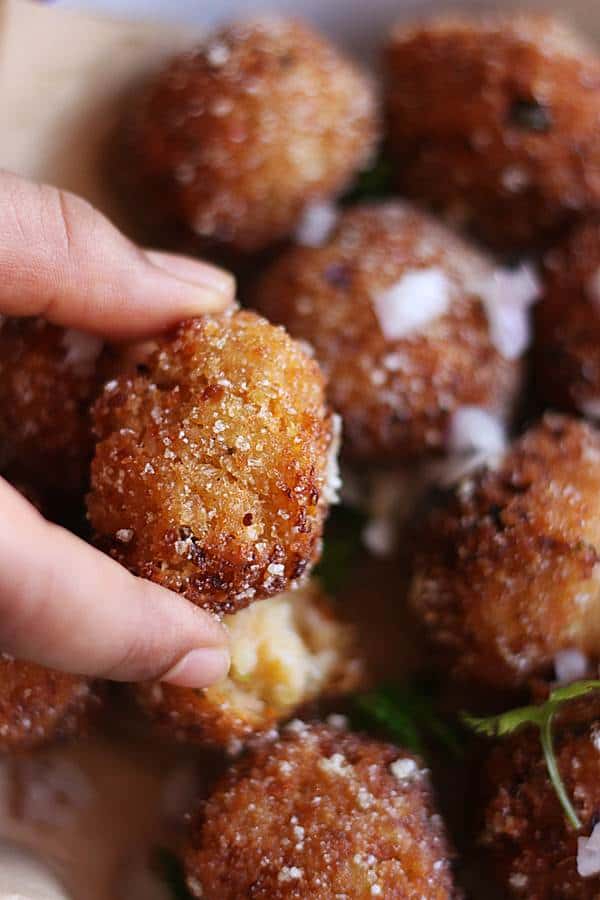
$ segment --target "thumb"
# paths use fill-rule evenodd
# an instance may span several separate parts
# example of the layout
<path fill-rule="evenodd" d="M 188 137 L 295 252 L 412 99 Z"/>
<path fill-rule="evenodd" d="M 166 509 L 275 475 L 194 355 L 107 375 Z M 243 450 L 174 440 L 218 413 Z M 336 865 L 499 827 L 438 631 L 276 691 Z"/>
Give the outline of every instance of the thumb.
<path fill-rule="evenodd" d="M 72 194 L 22 179 L 9 173 L 0 173 L 0 313 L 15 316 L 40 315 L 54 323 L 118 339 L 144 337 L 158 332 L 186 318 L 220 310 L 233 299 L 235 284 L 231 275 L 209 264 L 174 254 L 143 251 L 128 240 L 103 216 L 84 200 Z"/>
<path fill-rule="evenodd" d="M 136 578 L 113 560 L 58 526 L 46 522 L 32 506 L 5 482 L 0 480 L 0 649 L 18 658 L 32 661 L 52 668 L 89 676 L 128 681 L 162 679 L 181 686 L 204 687 L 225 677 L 229 663 L 226 632 L 216 619 L 178 595 L 148 581 Z"/>

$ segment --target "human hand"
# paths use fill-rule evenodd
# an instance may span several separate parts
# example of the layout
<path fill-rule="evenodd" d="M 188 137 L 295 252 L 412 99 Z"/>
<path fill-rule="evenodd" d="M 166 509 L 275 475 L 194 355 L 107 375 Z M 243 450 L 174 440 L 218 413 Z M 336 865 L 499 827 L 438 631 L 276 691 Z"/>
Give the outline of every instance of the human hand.
<path fill-rule="evenodd" d="M 131 681 L 159 678 L 182 686 L 203 687 L 225 676 L 229 663 L 225 631 L 216 620 L 181 597 L 153 583 L 137 578 L 110 558 L 63 529 L 48 522 L 10 485 L 0 478 L 0 650 L 56 669 L 97 677 Z M 116 339 L 147 337 L 186 318 L 224 308 L 234 297 L 234 278 L 213 266 L 177 255 L 141 250 L 131 243 L 84 200 L 50 187 L 34 184 L 7 173 L 0 173 L 0 314 L 14 316 L 41 316 L 58 325 L 80 329 Z"/>

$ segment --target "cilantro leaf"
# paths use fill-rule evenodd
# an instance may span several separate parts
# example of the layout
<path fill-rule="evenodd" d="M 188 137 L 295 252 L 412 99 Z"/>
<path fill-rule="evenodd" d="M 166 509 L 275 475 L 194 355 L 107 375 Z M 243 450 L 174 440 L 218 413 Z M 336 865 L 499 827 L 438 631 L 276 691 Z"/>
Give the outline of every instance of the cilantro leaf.
<path fill-rule="evenodd" d="M 355 698 L 355 705 L 362 718 L 358 725 L 366 728 L 374 724 L 379 725 L 404 747 L 422 755 L 426 755 L 426 747 L 428 740 L 437 743 L 456 757 L 462 756 L 462 745 L 459 733 L 441 717 L 436 707 L 435 688 L 431 683 L 415 682 L 404 685 L 388 685 Z"/>
<path fill-rule="evenodd" d="M 554 717 L 563 704 L 600 689 L 600 680 L 583 680 L 554 689 L 550 694 L 547 701 L 543 704 L 519 707 L 491 717 L 481 718 L 464 714 L 462 718 L 466 725 L 475 733 L 488 737 L 502 737 L 513 733 L 525 725 L 533 725 L 539 729 L 541 743 L 549 777 L 569 822 L 574 829 L 581 829 L 581 823 L 567 793 L 559 771 L 553 746 L 552 727 Z"/>
<path fill-rule="evenodd" d="M 155 870 L 165 883 L 170 890 L 173 900 L 191 900 L 191 895 L 186 885 L 182 864 L 178 858 L 171 850 L 164 847 L 158 847 L 155 852 Z"/>
<path fill-rule="evenodd" d="M 370 168 L 362 171 L 358 176 L 354 185 L 342 199 L 342 204 L 349 205 L 364 202 L 383 200 L 393 194 L 393 167 L 387 159 L 380 157 Z"/>
<path fill-rule="evenodd" d="M 320 579 L 327 593 L 334 594 L 342 589 L 350 576 L 352 565 L 362 550 L 362 532 L 366 519 L 365 514 L 351 507 L 340 506 L 333 510 L 327 523 L 324 541 L 322 558 L 315 570 L 315 576 Z"/>

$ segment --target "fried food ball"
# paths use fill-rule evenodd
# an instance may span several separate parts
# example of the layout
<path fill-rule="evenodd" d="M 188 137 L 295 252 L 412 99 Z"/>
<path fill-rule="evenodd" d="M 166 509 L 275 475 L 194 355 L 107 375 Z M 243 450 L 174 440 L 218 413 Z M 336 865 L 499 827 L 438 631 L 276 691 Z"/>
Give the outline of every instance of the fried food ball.
<path fill-rule="evenodd" d="M 422 213 L 398 202 L 352 208 L 341 215 L 331 236 L 319 247 L 298 246 L 284 253 L 259 282 L 254 303 L 270 319 L 284 324 L 293 336 L 310 341 L 329 381 L 329 398 L 344 421 L 344 451 L 354 460 L 401 463 L 444 448 L 451 414 L 460 405 L 477 405 L 505 416 L 513 404 L 521 370 L 516 360 L 504 358 L 491 339 L 488 319 L 478 292 L 493 281 L 495 270 L 489 258 Z"/>
<path fill-rule="evenodd" d="M 387 107 L 390 149 L 399 186 L 409 195 L 444 212 L 455 221 L 472 228 L 492 245 L 508 251 L 546 242 L 583 214 L 600 209 L 600 61 L 578 36 L 549 16 L 512 13 L 508 16 L 489 16 L 477 19 L 456 16 L 434 19 L 410 26 L 398 25 L 392 32 L 385 54 Z"/>
<path fill-rule="evenodd" d="M 231 665 L 228 677 L 221 683 L 203 690 L 188 689 L 160 683 L 149 683 L 133 687 L 135 696 L 146 712 L 158 722 L 161 731 L 184 741 L 229 745 L 254 732 L 266 730 L 291 715 L 302 705 L 324 696 L 338 695 L 356 689 L 363 680 L 365 674 L 358 654 L 357 637 L 352 628 L 338 620 L 331 605 L 314 582 L 298 590 L 277 595 L 224 618 L 223 622 L 230 635 Z"/>
<path fill-rule="evenodd" d="M 98 441 L 92 467 L 92 488 L 88 498 L 89 517 L 100 546 L 135 573 L 185 595 L 190 601 L 216 612 L 228 613 L 288 588 L 306 575 L 320 554 L 323 522 L 335 482 L 333 463 L 335 459 L 334 422 L 325 403 L 323 377 L 316 363 L 284 332 L 253 313 L 232 311 L 183 323 L 174 334 L 164 338 L 138 374 L 125 374 L 107 384 L 92 413 Z"/>
<path fill-rule="evenodd" d="M 35 664 L 16 660 L 6 654 L 0 654 L 0 752 L 13 752 L 32 748 L 57 738 L 73 734 L 81 727 L 94 700 L 89 681 L 85 678 L 44 668 Z"/>
<path fill-rule="evenodd" d="M 258 251 L 292 233 L 308 203 L 342 192 L 356 172 L 371 160 L 378 133 L 376 102 L 370 80 L 309 27 L 297 21 L 274 18 L 259 18 L 229 26 L 213 35 L 194 51 L 175 59 L 148 84 L 132 106 L 125 123 L 126 175 L 137 187 L 148 216 L 192 230 L 204 245 L 224 246 L 244 254 Z"/>
<path fill-rule="evenodd" d="M 555 655 L 564 650 L 577 650 L 591 658 L 600 659 L 600 474 L 600 432 L 583 422 L 549 414 L 514 443 L 496 469 L 484 469 L 462 482 L 446 501 L 432 509 L 415 538 L 416 552 L 410 602 L 439 652 L 439 661 L 457 676 L 501 688 L 518 687 L 535 675 L 551 676 Z"/>
<path fill-rule="evenodd" d="M 86 482 L 93 445 L 89 419 L 89 408 L 99 387 L 96 364 L 103 345 L 101 339 L 74 330 L 57 327 L 39 318 L 8 318 L 0 321 L 0 470 L 19 481 L 23 481 L 36 490 L 73 494 L 82 490 Z"/>
<path fill-rule="evenodd" d="M 503 742 L 492 752 L 486 768 L 487 796 L 482 841 L 492 855 L 506 896 L 526 898 L 530 900 L 596 900 L 600 893 L 600 875 L 582 878 L 577 869 L 582 863 L 577 841 L 589 836 L 596 822 L 600 801 L 600 781 L 598 777 L 600 738 L 600 719 L 589 724 L 560 730 L 555 728 L 555 750 L 558 768 L 568 796 L 582 824 L 580 832 L 573 829 L 567 821 L 555 790 L 550 781 L 537 730 L 528 730 L 512 739 Z"/>
<path fill-rule="evenodd" d="M 234 764 L 215 787 L 194 824 L 183 856 L 191 893 L 210 900 L 236 900 L 241 897 L 274 900 L 286 898 L 328 900 L 335 897 L 368 898 L 441 900 L 453 896 L 448 849 L 440 816 L 435 814 L 428 775 L 417 760 L 396 747 L 323 725 L 306 725 L 295 719 L 275 742 L 265 742 Z"/>
<path fill-rule="evenodd" d="M 581 412 L 595 419 L 600 417 L 600 219 L 579 229 L 563 244 L 545 256 L 545 280 L 543 298 L 536 308 L 535 331 L 535 388 L 547 403 L 555 408 Z"/>

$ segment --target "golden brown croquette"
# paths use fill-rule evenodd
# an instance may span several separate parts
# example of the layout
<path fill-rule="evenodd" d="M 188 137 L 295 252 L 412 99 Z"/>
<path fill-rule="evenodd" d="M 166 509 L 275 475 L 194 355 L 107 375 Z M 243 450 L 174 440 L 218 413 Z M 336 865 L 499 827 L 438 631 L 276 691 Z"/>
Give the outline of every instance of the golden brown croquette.
<path fill-rule="evenodd" d="M 583 413 L 595 419 L 600 418 L 600 219 L 579 229 L 563 244 L 547 253 L 545 259 L 545 277 L 543 297 L 536 309 L 535 328 L 535 387 L 540 397 L 551 407 Z"/>
<path fill-rule="evenodd" d="M 102 349 L 102 341 L 97 337 L 52 325 L 39 318 L 8 318 L 0 321 L 0 470 L 17 480 L 25 482 L 35 490 L 67 494 L 73 494 L 83 490 L 86 484 L 93 445 L 90 428 L 89 408 L 99 388 L 97 361 Z"/>
<path fill-rule="evenodd" d="M 332 900 L 335 896 L 369 900 L 377 896 L 391 900 L 440 900 L 453 896 L 448 849 L 441 819 L 435 812 L 428 775 L 416 758 L 396 748 L 349 732 L 318 725 L 306 725 L 295 719 L 276 741 L 267 741 L 235 763 L 215 787 L 193 826 L 183 855 L 191 894 L 210 900 L 238 900 L 241 896 L 262 900 Z"/>
<path fill-rule="evenodd" d="M 600 893 L 600 875 L 582 877 L 578 871 L 578 841 L 583 837 L 588 838 L 597 822 L 600 805 L 600 720 L 566 729 L 555 728 L 555 749 L 558 768 L 568 796 L 582 824 L 579 832 L 570 826 L 549 778 L 537 730 L 527 731 L 500 744 L 491 754 L 486 767 L 486 801 L 482 842 L 492 855 L 498 878 L 507 896 L 532 900 L 596 900 Z"/>
<path fill-rule="evenodd" d="M 30 749 L 55 739 L 73 734 L 83 725 L 91 703 L 95 702 L 95 697 L 86 678 L 55 671 L 30 663 L 15 660 L 6 654 L 0 654 L 0 752 L 12 752 Z"/>
<path fill-rule="evenodd" d="M 314 581 L 302 588 L 270 598 L 224 618 L 223 622 L 230 636 L 231 668 L 225 681 L 204 690 L 187 689 L 159 683 L 149 683 L 132 687 L 135 697 L 163 734 L 184 741 L 227 746 L 255 732 L 263 732 L 290 716 L 302 705 L 319 698 L 346 693 L 364 683 L 365 673 L 358 651 L 357 636 L 352 628 L 338 619 L 332 606 Z"/>
<path fill-rule="evenodd" d="M 190 321 L 162 340 L 139 372 L 108 382 L 93 411 L 98 444 L 92 466 L 92 486 L 87 509 L 99 545 L 135 573 L 181 593 L 193 602 L 217 612 L 228 613 L 289 588 L 307 574 L 320 555 L 323 522 L 335 483 L 333 464 L 335 451 L 334 422 L 325 403 L 323 378 L 317 364 L 283 331 L 251 312 L 233 311 Z"/>
<path fill-rule="evenodd" d="M 516 687 L 535 675 L 552 676 L 554 656 L 562 650 L 575 649 L 597 660 L 600 656 L 600 577 L 598 567 L 600 544 L 600 433 L 586 423 L 549 414 L 514 443 L 496 469 L 484 469 L 461 483 L 446 501 L 432 509 L 415 540 L 414 576 L 410 594 L 411 604 L 439 652 L 439 662 L 460 677 L 498 687 Z"/>
<path fill-rule="evenodd" d="M 521 369 L 517 360 L 504 358 L 491 338 L 488 318 L 478 293 L 493 283 L 496 271 L 490 259 L 426 215 L 398 201 L 352 208 L 341 215 L 331 236 L 319 247 L 295 247 L 282 255 L 259 282 L 255 296 L 256 305 L 270 319 L 284 324 L 293 336 L 310 341 L 329 381 L 329 399 L 344 421 L 344 450 L 350 458 L 372 462 L 407 462 L 444 449 L 452 411 L 463 405 L 481 406 L 505 418 L 513 406 Z"/>
<path fill-rule="evenodd" d="M 244 253 L 258 251 L 292 233 L 308 203 L 341 192 L 372 155 L 379 131 L 373 85 L 368 78 L 311 29 L 298 21 L 275 18 L 257 18 L 222 29 L 193 51 L 175 59 L 148 84 L 129 110 L 125 125 L 125 177 L 138 186 L 139 204 L 150 218 L 184 226 L 197 236 L 202 246 L 226 247 Z"/>
<path fill-rule="evenodd" d="M 509 16 L 489 16 L 481 18 L 445 17 L 394 28 L 385 51 L 386 99 L 390 149 L 398 185 L 412 197 L 443 212 L 454 221 L 472 228 L 492 245 L 504 250 L 519 250 L 545 242 L 581 216 L 600 208 L 600 61 L 577 35 L 549 16 L 513 13 Z"/>

